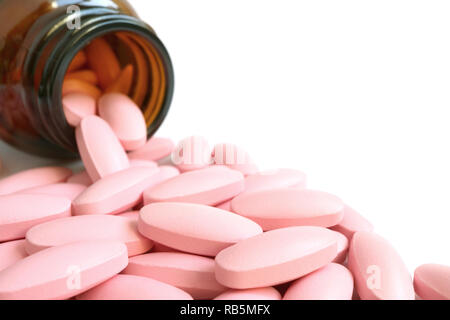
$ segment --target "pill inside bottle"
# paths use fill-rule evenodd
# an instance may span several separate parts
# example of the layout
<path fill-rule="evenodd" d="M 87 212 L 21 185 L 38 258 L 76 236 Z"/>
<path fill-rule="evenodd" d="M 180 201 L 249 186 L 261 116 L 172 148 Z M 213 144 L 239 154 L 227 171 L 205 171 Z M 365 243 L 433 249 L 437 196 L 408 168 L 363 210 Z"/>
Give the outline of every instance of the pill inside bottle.
<path fill-rule="evenodd" d="M 173 94 L 174 78 L 172 63 L 167 49 L 150 26 L 141 20 L 133 9 L 126 1 L 118 0 L 69 1 L 23 0 L 20 6 L 14 0 L 7 0 L 0 3 L 0 18 L 8 23 L 0 25 L 0 61 L 4 62 L 0 70 L 0 136 L 2 140 L 26 152 L 53 158 L 77 158 L 78 154 L 74 131 L 77 123 L 83 116 L 98 113 L 97 103 L 99 98 L 106 93 L 119 93 L 125 95 L 139 107 L 144 115 L 148 138 L 152 136 L 161 125 L 169 110 Z M 77 96 L 84 99 L 82 104 L 78 103 Z M 63 100 L 68 97 L 67 102 L 63 105 Z"/>

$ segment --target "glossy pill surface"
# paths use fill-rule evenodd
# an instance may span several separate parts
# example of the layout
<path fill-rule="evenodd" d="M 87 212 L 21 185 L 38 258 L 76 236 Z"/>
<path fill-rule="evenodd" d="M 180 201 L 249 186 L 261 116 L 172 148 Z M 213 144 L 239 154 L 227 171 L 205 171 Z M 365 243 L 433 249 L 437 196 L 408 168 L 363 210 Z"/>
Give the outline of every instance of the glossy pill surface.
<path fill-rule="evenodd" d="M 124 148 L 127 151 L 135 150 L 145 145 L 147 138 L 147 128 L 145 120 L 141 110 L 128 96 L 118 93 L 108 93 L 101 97 L 98 102 L 98 108 L 100 117 L 108 123 L 114 132 Z"/>
<path fill-rule="evenodd" d="M 128 262 L 126 246 L 121 242 L 86 241 L 51 248 L 41 251 L 21 260 L 0 272 L 0 300 L 15 300 L 66 299 L 77 295 L 110 278 L 125 268 Z"/>
<path fill-rule="evenodd" d="M 282 300 L 351 300 L 353 293 L 354 284 L 352 275 L 349 270 L 340 264 L 330 263 L 322 268 L 311 273 L 303 277 L 291 284 L 284 296 Z"/>
<path fill-rule="evenodd" d="M 414 277 L 414 285 L 415 291 L 419 297 L 425 300 L 450 300 L 450 266 L 441 265 L 437 264 L 426 264 L 420 266 L 415 270 Z"/>
<path fill-rule="evenodd" d="M 68 198 L 36 194 L 13 194 L 0 197 L 0 241 L 6 241 L 24 238 L 26 233 L 32 226 L 51 220 L 70 216 L 71 212 L 71 202 Z"/>
<path fill-rule="evenodd" d="M 341 221 L 343 217 L 343 203 L 338 197 L 324 192 L 303 189 L 289 188 L 282 188 L 280 189 L 266 190 L 254 192 L 246 192 L 238 196 L 232 200 L 231 205 L 232 211 L 241 215 L 249 218 L 261 225 L 264 230 L 269 230 L 292 226 L 300 226 L 304 225 L 328 227 L 335 225 Z"/>
<path fill-rule="evenodd" d="M 125 169 L 129 167 L 129 160 L 119 141 L 112 130 L 106 122 L 97 116 L 88 116 L 82 120 L 76 130 L 76 140 L 81 158 L 90 177 L 94 182 L 108 175 Z"/>
<path fill-rule="evenodd" d="M 95 99 L 91 96 L 79 93 L 72 93 L 63 97 L 62 103 L 65 116 L 67 121 L 70 125 L 74 127 L 78 126 L 81 120 L 86 117 L 92 115 L 96 114 L 97 107 Z"/>
<path fill-rule="evenodd" d="M 70 169 L 62 167 L 40 167 L 19 172 L 8 177 L 4 178 L 0 180 L 0 195 L 3 195 L 12 193 L 27 189 L 50 184 L 64 182 L 72 175 L 72 171 Z"/>
<path fill-rule="evenodd" d="M 282 168 L 283 169 L 278 169 L 260 172 L 255 174 L 249 175 L 245 178 L 245 192 L 252 192 L 270 189 L 274 189 L 290 187 L 305 188 L 306 186 L 306 176 L 303 172 L 296 170 L 292 169 L 288 169 Z"/>
<path fill-rule="evenodd" d="M 195 203 L 209 205 L 216 205 L 229 199 L 237 195 L 244 190 L 244 176 L 238 171 L 233 170 L 220 166 L 214 166 L 203 169 L 194 171 L 186 172 L 164 182 L 153 188 L 149 189 L 144 192 L 144 203 L 147 204 L 154 202 L 182 202 Z"/>
<path fill-rule="evenodd" d="M 90 186 L 73 201 L 73 215 L 79 215 L 102 214 L 114 214 L 126 211 L 142 201 L 142 195 L 143 191 L 155 183 L 155 175 L 159 172 L 159 168 L 149 167 L 130 167 L 130 168 L 111 174 L 97 181 Z"/>
<path fill-rule="evenodd" d="M 359 295 L 362 300 L 414 300 L 415 296 L 411 277 L 406 267 L 401 258 L 392 246 L 383 238 L 371 232 L 361 231 L 354 234 L 350 245 L 348 262 L 348 266 L 354 277 L 356 288 Z"/>
<path fill-rule="evenodd" d="M 42 186 L 37 187 L 21 191 L 21 193 L 34 194 L 41 194 L 55 196 L 64 197 L 73 200 L 88 187 L 82 184 L 70 183 L 56 183 L 58 184 L 53 184 Z"/>
<path fill-rule="evenodd" d="M 173 142 L 169 139 L 156 137 L 153 137 L 147 141 L 145 145 L 129 153 L 128 155 L 130 159 L 139 159 L 156 161 L 170 155 L 173 150 L 175 146 Z"/>
<path fill-rule="evenodd" d="M 25 240 L 21 240 L 11 241 L 0 244 L 0 271 L 4 269 L 18 261 L 28 256 L 28 255 L 25 249 Z"/>
<path fill-rule="evenodd" d="M 152 248 L 152 241 L 140 235 L 137 229 L 137 221 L 133 219 L 125 217 L 102 215 L 92 215 L 88 216 L 77 216 L 54 220 L 36 226 L 27 231 L 26 238 L 26 251 L 30 254 L 52 247 L 80 241 L 95 240 L 114 240 L 122 242 L 127 246 L 128 255 L 132 256 L 144 253 L 148 251 Z"/>
<path fill-rule="evenodd" d="M 220 252 L 216 257 L 216 278 L 222 284 L 233 289 L 244 289 L 271 286 L 295 280 L 324 266 L 329 263 L 336 257 L 337 249 L 336 236 L 326 228 L 304 226 L 302 227 L 293 227 L 273 230 L 242 241 Z"/>
<path fill-rule="evenodd" d="M 262 233 L 261 227 L 252 221 L 233 213 L 208 206 L 195 204 L 183 203 L 156 203 L 145 206 L 140 212 L 138 227 L 139 231 L 145 236 L 157 242 L 178 250 L 208 256 L 214 256 L 222 250 L 235 243 Z"/>
<path fill-rule="evenodd" d="M 214 271 L 214 260 L 210 258 L 194 255 L 182 253 L 168 252 L 161 252 L 159 253 L 150 253 L 130 258 L 128 267 L 124 271 L 125 274 L 130 274 L 148 277 L 177 287 L 187 292 L 196 299 L 210 299 L 215 297 L 227 289 L 216 281 Z"/>

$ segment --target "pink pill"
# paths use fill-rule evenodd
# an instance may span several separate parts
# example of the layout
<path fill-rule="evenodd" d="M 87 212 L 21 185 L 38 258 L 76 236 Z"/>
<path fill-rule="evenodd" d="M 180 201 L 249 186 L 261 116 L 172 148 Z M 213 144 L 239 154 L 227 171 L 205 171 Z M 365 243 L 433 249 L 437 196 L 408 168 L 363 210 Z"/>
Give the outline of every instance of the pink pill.
<path fill-rule="evenodd" d="M 231 201 L 233 200 L 229 200 L 227 201 L 215 206 L 216 208 L 228 211 L 232 211 L 231 208 Z"/>
<path fill-rule="evenodd" d="M 258 168 L 250 157 L 247 152 L 233 144 L 216 144 L 212 153 L 213 160 L 216 165 L 224 165 L 230 168 L 241 172 L 245 176 L 258 173 Z"/>
<path fill-rule="evenodd" d="M 122 213 L 116 215 L 122 217 L 131 218 L 135 220 L 137 223 L 139 216 L 139 211 L 129 211 Z"/>
<path fill-rule="evenodd" d="M 97 107 L 95 99 L 92 96 L 80 93 L 72 93 L 64 96 L 62 100 L 63 110 L 67 121 L 70 125 L 74 127 L 78 126 L 81 120 L 86 117 L 91 115 L 95 115 Z"/>
<path fill-rule="evenodd" d="M 214 300 L 281 300 L 281 295 L 275 288 L 271 287 L 264 288 L 260 288 L 240 290 L 229 290 L 217 296 Z"/>
<path fill-rule="evenodd" d="M 12 175 L 8 177 L 4 178 L 0 180 L 0 195 L 10 194 L 16 192 L 26 189 L 56 183 L 60 183 L 65 181 L 72 175 L 72 171 L 70 169 L 61 167 L 42 167 L 40 168 L 30 169 Z"/>
<path fill-rule="evenodd" d="M 252 192 L 271 189 L 285 188 L 289 187 L 306 188 L 306 175 L 302 172 L 297 170 L 289 169 L 278 169 L 274 170 L 261 172 L 247 176 L 245 180 L 245 192 Z"/>
<path fill-rule="evenodd" d="M 21 193 L 34 194 L 44 194 L 48 195 L 64 197 L 72 200 L 74 199 L 87 188 L 86 186 L 81 184 L 67 183 L 58 183 L 56 184 L 52 184 L 33 188 L 20 191 Z"/>
<path fill-rule="evenodd" d="M 113 240 L 122 242 L 126 244 L 129 257 L 147 252 L 152 248 L 152 241 L 140 235 L 137 229 L 137 221 L 129 218 L 123 217 L 100 215 L 92 215 L 90 216 L 80 216 L 64 218 L 51 221 L 33 227 L 26 233 L 26 251 L 30 254 L 52 247 L 87 240 Z"/>
<path fill-rule="evenodd" d="M 130 165 L 131 167 L 142 166 L 154 167 L 154 168 L 158 167 L 158 164 L 156 162 L 148 160 L 135 159 L 131 159 L 130 161 Z"/>
<path fill-rule="evenodd" d="M 176 167 L 167 165 L 163 165 L 158 167 L 160 170 L 158 174 L 158 184 L 175 177 L 180 175 L 180 172 Z"/>
<path fill-rule="evenodd" d="M 215 166 L 203 169 L 187 172 L 166 181 L 153 188 L 149 189 L 144 192 L 144 203 L 147 204 L 154 202 L 185 202 L 209 205 L 216 205 L 232 198 L 241 192 L 244 187 L 244 180 L 243 176 L 239 171 L 233 170 L 220 166 Z"/>
<path fill-rule="evenodd" d="M 175 287 L 153 279 L 131 275 L 125 275 L 119 274 L 101 284 L 78 296 L 77 295 L 77 300 L 192 300 L 192 297 L 187 293 Z"/>
<path fill-rule="evenodd" d="M 254 221 L 261 225 L 264 230 L 271 230 L 285 227 L 306 225 L 328 227 L 335 225 L 341 221 L 343 216 L 343 204 L 341 200 L 335 196 L 324 192 L 303 189 L 289 188 L 281 188 L 283 189 L 266 190 L 254 192 L 246 192 L 233 199 L 231 205 L 233 211 Z"/>
<path fill-rule="evenodd" d="M 302 188 L 306 188 L 306 175 L 302 172 L 297 170 L 289 169 L 277 169 L 275 170 L 260 172 L 255 174 L 249 175 L 245 178 L 245 183 L 244 192 L 252 192 L 289 187 Z M 229 211 L 232 211 L 231 206 L 231 199 L 216 206 L 218 208 Z"/>
<path fill-rule="evenodd" d="M 184 203 L 155 203 L 146 206 L 141 210 L 138 225 L 139 232 L 145 236 L 157 242 L 178 250 L 201 255 L 214 256 L 222 250 L 235 243 L 244 239 L 249 238 L 262 233 L 261 227 L 250 220 L 230 212 L 203 205 Z"/>
<path fill-rule="evenodd" d="M 17 240 L 15 241 L 6 242 L 0 244 L 0 272 L 18 261 L 28 256 L 28 255 L 25 249 L 25 240 Z"/>
<path fill-rule="evenodd" d="M 352 298 L 354 285 L 352 275 L 349 270 L 340 264 L 330 263 L 322 268 L 307 275 L 294 282 L 288 289 L 283 298 L 283 300 L 351 300 Z"/>
<path fill-rule="evenodd" d="M 211 150 L 208 143 L 206 139 L 202 137 L 192 136 L 194 137 L 189 137 L 179 142 L 175 149 L 172 153 L 171 157 L 173 162 L 181 172 L 196 170 L 204 168 L 211 164 Z"/>
<path fill-rule="evenodd" d="M 352 208 L 348 206 L 344 206 L 343 215 L 343 219 L 336 225 L 332 227 L 332 229 L 339 232 L 343 234 L 350 240 L 352 239 L 354 233 L 360 231 L 364 231 L 373 232 L 373 225 Z"/>
<path fill-rule="evenodd" d="M 415 291 L 420 298 L 424 300 L 450 300 L 450 266 L 441 265 L 435 264 L 426 264 L 420 266 L 415 270 L 414 279 L 414 285 Z"/>
<path fill-rule="evenodd" d="M 333 262 L 338 263 L 344 263 L 347 257 L 349 244 L 347 237 L 342 234 L 338 232 L 334 232 L 334 233 L 337 238 L 337 255 Z"/>
<path fill-rule="evenodd" d="M 180 252 L 180 251 L 169 247 L 164 245 L 157 242 L 154 242 L 154 245 L 152 249 L 152 252 Z"/>
<path fill-rule="evenodd" d="M 71 212 L 71 202 L 68 198 L 44 195 L 28 194 L 17 194 L 6 195 L 0 197 L 0 206 L 1 210 L 0 219 L 0 241 L 6 241 L 24 238 L 26 233 L 32 226 L 51 220 L 70 216 Z"/>
<path fill-rule="evenodd" d="M 337 249 L 336 236 L 327 228 L 303 226 L 273 230 L 242 241 L 220 252 L 216 257 L 216 279 L 225 286 L 236 289 L 243 289 L 272 286 L 297 279 L 322 267 L 329 263 L 336 257 Z"/>
<path fill-rule="evenodd" d="M 406 267 L 401 258 L 392 246 L 384 239 L 372 232 L 361 231 L 354 234 L 350 245 L 348 262 L 348 266 L 354 277 L 357 291 L 362 300 L 414 300 L 415 296 L 411 277 Z"/>
<path fill-rule="evenodd" d="M 126 211 L 142 201 L 142 195 L 143 191 L 155 183 L 154 177 L 159 172 L 159 168 L 147 167 L 132 167 L 109 175 L 97 181 L 90 186 L 73 201 L 73 215 L 79 215 L 102 214 L 114 214 Z"/>
<path fill-rule="evenodd" d="M 169 139 L 153 137 L 147 141 L 145 145 L 140 148 L 129 153 L 128 155 L 130 159 L 136 159 L 149 160 L 156 161 L 161 159 L 170 155 L 174 148 L 174 143 Z"/>
<path fill-rule="evenodd" d="M 191 295 L 195 299 L 210 299 L 225 291 L 227 289 L 218 283 L 215 278 L 214 269 L 214 260 L 209 258 L 193 255 L 181 253 L 176 253 L 162 252 L 160 253 L 151 253 L 130 258 L 128 267 L 124 271 L 125 274 L 129 274 L 147 277 L 172 285 L 185 291 Z"/>
<path fill-rule="evenodd" d="M 68 178 L 67 182 L 69 183 L 80 184 L 87 186 L 90 186 L 92 183 L 92 179 L 90 178 L 88 173 L 84 170 L 80 172 L 72 175 L 72 176 Z"/>
<path fill-rule="evenodd" d="M 119 141 L 112 130 L 106 122 L 97 116 L 88 116 L 82 120 L 76 130 L 76 140 L 81 158 L 90 177 L 94 182 L 108 175 L 129 168 L 129 160 Z"/>
<path fill-rule="evenodd" d="M 84 241 L 46 249 L 21 260 L 0 272 L 0 300 L 10 300 L 67 299 L 77 295 L 93 287 L 110 278 L 124 269 L 128 262 L 128 257 L 126 247 L 123 243 L 107 241 Z"/>
<path fill-rule="evenodd" d="M 131 151 L 142 147 L 145 145 L 147 138 L 147 128 L 143 113 L 139 107 L 126 95 L 119 93 L 107 93 L 98 100 L 99 116 L 107 122 L 115 133 L 125 150 Z"/>

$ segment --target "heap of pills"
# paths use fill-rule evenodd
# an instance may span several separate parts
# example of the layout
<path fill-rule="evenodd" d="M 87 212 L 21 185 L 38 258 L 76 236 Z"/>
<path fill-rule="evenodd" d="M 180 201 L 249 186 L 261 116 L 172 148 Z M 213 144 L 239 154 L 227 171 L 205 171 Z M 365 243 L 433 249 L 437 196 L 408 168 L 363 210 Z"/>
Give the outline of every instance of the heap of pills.
<path fill-rule="evenodd" d="M 218 144 L 212 149 L 204 138 L 190 137 L 175 145 L 169 139 L 155 138 L 146 141 L 146 125 L 141 111 L 125 93 L 133 70 L 127 67 L 121 71 L 105 43 L 99 40 L 78 55 L 72 65 L 64 87 L 64 108 L 68 122 L 76 128 L 76 140 L 85 170 L 74 174 L 69 169 L 58 167 L 35 168 L 12 175 L 0 181 L 0 299 L 215 299 L 219 300 L 394 299 L 450 299 L 450 267 L 430 264 L 418 267 L 413 280 L 399 255 L 389 243 L 374 232 L 370 223 L 336 196 L 325 192 L 307 189 L 305 173 L 291 169 L 281 169 L 261 173 L 246 152 L 232 144 Z M 92 69 L 78 70 L 89 59 Z M 171 165 L 159 165 L 166 162 L 169 155 L 172 161 Z M 103 52 L 102 59 L 98 59 L 98 52 Z"/>

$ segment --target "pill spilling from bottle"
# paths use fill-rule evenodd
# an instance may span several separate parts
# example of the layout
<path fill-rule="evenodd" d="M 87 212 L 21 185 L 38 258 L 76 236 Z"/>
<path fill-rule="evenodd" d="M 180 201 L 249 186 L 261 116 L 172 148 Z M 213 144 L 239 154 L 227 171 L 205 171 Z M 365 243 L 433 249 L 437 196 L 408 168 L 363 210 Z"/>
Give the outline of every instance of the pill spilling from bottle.
<path fill-rule="evenodd" d="M 63 88 L 63 104 L 67 122 L 75 128 L 77 146 L 85 169 L 75 173 L 64 167 L 45 167 L 26 170 L 0 180 L 0 299 L 159 300 L 215 299 L 220 300 L 373 300 L 450 299 L 450 266 L 427 264 L 418 267 L 413 278 L 398 253 L 385 239 L 375 233 L 370 222 L 336 196 L 322 191 L 307 189 L 306 174 L 293 168 L 262 171 L 245 151 L 233 144 L 217 144 L 211 148 L 206 138 L 188 137 L 176 145 L 169 139 L 152 137 L 148 142 L 145 120 L 140 108 L 128 96 L 133 70 L 129 65 L 122 69 L 108 45 L 100 39 L 78 54 L 70 66 Z M 88 60 L 91 68 L 83 69 Z"/>

